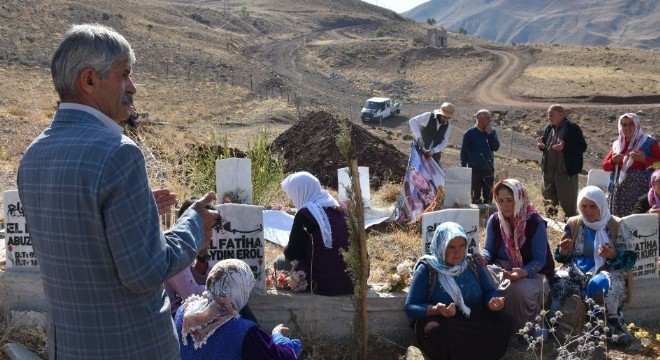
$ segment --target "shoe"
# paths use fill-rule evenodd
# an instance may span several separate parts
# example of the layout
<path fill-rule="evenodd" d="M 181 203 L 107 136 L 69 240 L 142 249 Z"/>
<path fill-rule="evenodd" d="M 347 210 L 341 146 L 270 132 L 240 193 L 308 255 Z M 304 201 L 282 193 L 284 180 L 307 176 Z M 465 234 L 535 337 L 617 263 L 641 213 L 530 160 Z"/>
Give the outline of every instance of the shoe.
<path fill-rule="evenodd" d="M 627 331 L 626 327 L 621 318 L 613 318 L 608 318 L 607 322 L 609 329 L 607 337 L 609 342 L 619 345 L 628 346 L 634 341 L 634 337 Z"/>

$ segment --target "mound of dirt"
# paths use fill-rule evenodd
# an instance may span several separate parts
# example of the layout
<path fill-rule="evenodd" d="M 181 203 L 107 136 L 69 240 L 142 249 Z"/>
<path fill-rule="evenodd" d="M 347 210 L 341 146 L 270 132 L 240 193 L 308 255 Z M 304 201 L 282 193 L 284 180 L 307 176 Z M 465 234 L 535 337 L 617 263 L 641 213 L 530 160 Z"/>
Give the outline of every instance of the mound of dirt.
<path fill-rule="evenodd" d="M 273 141 L 273 150 L 283 156 L 286 161 L 285 172 L 307 171 L 316 176 L 324 186 L 337 189 L 338 184 L 337 169 L 348 166 L 337 145 L 337 138 L 340 134 L 339 120 L 327 112 L 313 112 L 281 134 Z M 398 150 L 392 145 L 381 140 L 358 125 L 349 122 L 352 139 L 355 149 L 359 166 L 369 167 L 371 189 L 376 190 L 387 181 L 401 182 L 405 174 L 408 157 Z"/>

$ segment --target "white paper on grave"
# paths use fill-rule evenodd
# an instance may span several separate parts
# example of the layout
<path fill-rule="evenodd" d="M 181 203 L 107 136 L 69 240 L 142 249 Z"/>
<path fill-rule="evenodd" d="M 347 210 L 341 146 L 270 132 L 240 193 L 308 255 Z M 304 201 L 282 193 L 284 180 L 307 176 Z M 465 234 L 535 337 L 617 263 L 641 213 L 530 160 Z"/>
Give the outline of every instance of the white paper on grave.
<path fill-rule="evenodd" d="M 211 244 L 209 248 L 210 261 L 208 266 L 212 266 L 220 260 L 227 259 L 239 259 L 246 262 L 252 269 L 256 282 L 253 290 L 265 291 L 264 241 L 263 218 L 263 207 L 250 205 L 228 203 L 216 205 L 221 216 L 213 230 Z"/>
<path fill-rule="evenodd" d="M 465 229 L 468 240 L 468 253 L 475 254 L 479 252 L 479 235 L 480 231 L 479 224 L 479 209 L 459 209 L 452 208 L 422 214 L 422 255 L 430 254 L 429 248 L 436 228 L 441 224 L 449 221 L 458 223 Z"/>
<path fill-rule="evenodd" d="M 361 194 L 362 194 L 363 204 L 365 208 L 371 208 L 370 190 L 369 175 L 369 167 L 358 167 L 359 179 Z M 338 194 L 339 202 L 343 202 L 348 199 L 346 189 L 346 187 L 351 187 L 352 185 L 348 172 L 348 168 L 344 167 L 337 170 L 338 180 Z"/>
<path fill-rule="evenodd" d="M 4 192 L 4 199 L 3 208 L 4 214 L 6 261 L 6 267 L 24 270 L 39 270 L 38 264 L 31 241 L 24 214 L 23 208 L 19 197 L 18 190 L 8 190 Z"/>
<path fill-rule="evenodd" d="M 444 208 L 455 207 L 457 203 L 459 207 L 465 207 L 471 204 L 471 182 L 472 172 L 471 168 L 465 167 L 445 168 L 445 183 Z"/>
<path fill-rule="evenodd" d="M 248 159 L 232 158 L 216 160 L 216 194 L 218 203 L 224 203 L 224 194 L 231 193 L 235 195 L 238 200 L 233 202 L 244 204 L 252 204 L 253 199 L 252 196 L 251 161 Z"/>
<path fill-rule="evenodd" d="M 279 210 L 263 210 L 264 238 L 267 240 L 284 247 L 288 244 L 290 233 L 293 223 L 294 216 Z M 382 216 L 383 212 L 374 211 L 365 212 L 365 229 L 389 219 L 389 214 Z M 367 218 L 368 214 L 376 216 L 372 218 Z"/>
<path fill-rule="evenodd" d="M 634 278 L 654 278 L 658 277 L 658 244 L 659 240 L 658 233 L 658 215 L 652 214 L 635 214 L 624 217 L 623 220 L 629 229 L 632 235 L 633 249 L 637 254 L 637 258 L 633 272 Z"/>

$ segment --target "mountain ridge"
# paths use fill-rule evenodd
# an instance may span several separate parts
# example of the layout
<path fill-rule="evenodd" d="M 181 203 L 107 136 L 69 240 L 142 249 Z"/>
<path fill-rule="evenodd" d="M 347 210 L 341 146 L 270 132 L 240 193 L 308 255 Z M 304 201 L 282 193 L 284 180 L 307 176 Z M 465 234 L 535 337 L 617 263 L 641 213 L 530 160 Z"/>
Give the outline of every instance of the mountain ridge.
<path fill-rule="evenodd" d="M 570 45 L 594 45 L 654 49 L 660 49 L 660 7 L 657 1 L 649 0 L 604 0 L 600 1 L 578 0 L 570 2 L 555 0 L 539 2 L 519 0 L 466 0 L 459 2 L 447 0 L 432 0 L 401 14 L 417 21 L 424 21 L 431 18 L 448 30 L 457 32 L 464 28 L 468 34 L 503 43 L 540 43 Z"/>

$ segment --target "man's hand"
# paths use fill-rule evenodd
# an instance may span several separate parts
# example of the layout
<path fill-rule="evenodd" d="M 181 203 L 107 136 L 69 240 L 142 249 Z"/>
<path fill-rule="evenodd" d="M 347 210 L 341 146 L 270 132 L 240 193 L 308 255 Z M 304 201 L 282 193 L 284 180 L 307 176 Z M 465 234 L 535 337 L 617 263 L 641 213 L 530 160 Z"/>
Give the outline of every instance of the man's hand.
<path fill-rule="evenodd" d="M 494 130 L 490 124 L 490 122 L 485 128 L 484 130 L 486 133 L 487 134 L 491 134 Z"/>
<path fill-rule="evenodd" d="M 219 212 L 215 210 L 211 210 L 206 208 L 207 206 L 212 204 L 215 199 L 215 192 L 208 192 L 202 197 L 193 203 L 192 208 L 198 212 L 203 219 L 205 234 L 205 242 L 209 242 L 212 236 L 213 226 L 219 216 Z"/>
<path fill-rule="evenodd" d="M 176 198 L 176 194 L 169 191 L 169 189 L 160 189 L 152 191 L 157 207 L 159 215 L 169 214 L 172 208 L 177 202 Z"/>
<path fill-rule="evenodd" d="M 544 138 L 540 137 L 537 140 L 537 145 L 540 150 L 544 150 L 545 148 L 545 142 L 544 144 L 543 139 Z"/>
<path fill-rule="evenodd" d="M 558 140 L 558 142 L 554 145 L 552 145 L 552 149 L 559 152 L 563 151 L 564 147 L 564 141 L 562 140 Z"/>
<path fill-rule="evenodd" d="M 427 312 L 429 316 L 434 316 L 441 315 L 445 317 L 451 317 L 455 316 L 456 312 L 456 307 L 455 303 L 452 303 L 448 306 L 442 303 L 437 303 L 437 304 L 430 307 Z"/>
<path fill-rule="evenodd" d="M 419 150 L 423 152 L 425 151 L 425 146 L 424 142 L 422 138 L 417 138 L 416 140 L 416 144 Z"/>

